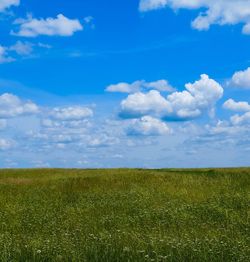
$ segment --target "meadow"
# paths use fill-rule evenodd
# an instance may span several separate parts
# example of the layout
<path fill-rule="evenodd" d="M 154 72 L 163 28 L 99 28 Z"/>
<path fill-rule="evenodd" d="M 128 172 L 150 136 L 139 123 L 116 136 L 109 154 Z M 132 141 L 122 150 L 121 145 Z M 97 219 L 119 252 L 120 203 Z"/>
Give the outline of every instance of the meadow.
<path fill-rule="evenodd" d="M 154 170 L 132 169 L 83 170 L 71 169 L 0 170 L 0 261 L 111 261 L 221 261 L 250 261 L 250 169 L 246 168 L 239 169 L 164 169 Z"/>

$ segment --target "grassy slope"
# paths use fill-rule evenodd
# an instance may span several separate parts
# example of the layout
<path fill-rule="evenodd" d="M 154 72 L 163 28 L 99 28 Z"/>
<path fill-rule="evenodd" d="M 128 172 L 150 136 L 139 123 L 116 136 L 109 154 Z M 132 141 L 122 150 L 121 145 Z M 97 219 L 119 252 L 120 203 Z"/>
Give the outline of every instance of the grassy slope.
<path fill-rule="evenodd" d="M 55 169 L 33 170 L 0 170 L 0 261 L 250 261 L 249 247 L 250 239 L 250 211 L 249 207 L 250 199 L 250 169 L 193 170 L 135 170 L 131 169 L 97 170 L 63 170 Z"/>

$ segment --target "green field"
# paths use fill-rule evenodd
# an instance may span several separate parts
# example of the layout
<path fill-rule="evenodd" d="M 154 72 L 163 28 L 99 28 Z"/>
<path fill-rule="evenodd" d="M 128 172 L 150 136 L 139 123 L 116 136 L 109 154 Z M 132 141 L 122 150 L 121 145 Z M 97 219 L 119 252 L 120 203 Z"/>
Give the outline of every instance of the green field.
<path fill-rule="evenodd" d="M 128 261 L 250 261 L 250 169 L 189 169 L 183 170 L 171 169 L 153 170 L 131 169 L 96 170 L 75 170 L 51 169 L 29 170 L 0 170 L 0 261 Z"/>

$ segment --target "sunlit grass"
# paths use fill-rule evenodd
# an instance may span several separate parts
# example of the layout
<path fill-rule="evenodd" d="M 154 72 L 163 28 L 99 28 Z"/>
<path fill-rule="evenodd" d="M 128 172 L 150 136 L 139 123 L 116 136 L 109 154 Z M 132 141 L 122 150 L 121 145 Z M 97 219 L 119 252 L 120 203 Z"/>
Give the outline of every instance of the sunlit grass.
<path fill-rule="evenodd" d="M 250 261 L 250 244 L 250 169 L 241 169 L 159 170 L 119 169 L 107 170 L 70 170 L 52 169 L 30 170 L 0 170 L 0 261 L 7 261 Z"/>

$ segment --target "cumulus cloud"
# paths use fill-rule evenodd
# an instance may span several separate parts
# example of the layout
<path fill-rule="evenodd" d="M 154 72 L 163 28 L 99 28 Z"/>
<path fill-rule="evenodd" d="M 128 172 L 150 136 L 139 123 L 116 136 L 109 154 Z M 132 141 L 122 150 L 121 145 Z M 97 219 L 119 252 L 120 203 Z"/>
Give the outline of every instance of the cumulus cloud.
<path fill-rule="evenodd" d="M 238 114 L 231 117 L 231 121 L 233 125 L 249 125 L 250 123 L 250 112 L 248 112 L 242 115 L 238 115 Z"/>
<path fill-rule="evenodd" d="M 52 147 L 62 148 L 68 145 L 79 143 L 85 139 L 88 132 L 91 126 L 92 126 L 89 118 L 93 116 L 93 112 L 90 108 L 82 106 L 71 106 L 69 107 L 58 107 L 50 109 L 44 109 L 41 115 L 40 130 L 39 132 L 35 131 L 36 132 L 31 131 L 26 133 L 28 139 L 29 139 L 35 143 L 41 143 L 44 148 Z"/>
<path fill-rule="evenodd" d="M 30 144 L 34 144 L 39 145 L 39 149 L 41 150 L 51 148 L 62 148 L 66 146 L 80 141 L 81 137 L 79 134 L 75 134 L 68 129 L 65 129 L 63 126 L 59 128 L 46 129 L 48 128 L 42 128 L 39 132 L 33 131 L 28 132 L 25 134 L 26 138 L 26 140 L 29 140 Z"/>
<path fill-rule="evenodd" d="M 170 92 L 174 91 L 174 88 L 170 85 L 168 81 L 163 79 L 164 80 L 160 80 L 152 82 L 147 82 L 143 80 L 136 81 L 130 84 L 125 82 L 123 82 L 116 84 L 108 86 L 106 89 L 107 92 L 111 92 L 128 93 L 133 93 L 141 91 L 148 89 L 152 89 L 160 91 L 165 91 Z"/>
<path fill-rule="evenodd" d="M 206 125 L 197 135 L 193 136 L 184 142 L 184 147 L 190 147 L 190 146 L 194 149 L 198 150 L 202 148 L 202 150 L 210 148 L 215 150 L 213 154 L 217 155 L 215 154 L 219 151 L 223 152 L 221 153 L 224 158 L 225 151 L 229 153 L 231 149 L 234 154 L 239 150 L 242 152 L 249 146 L 249 128 L 246 126 L 234 125 L 230 122 L 225 120 L 220 120 L 210 125 Z"/>
<path fill-rule="evenodd" d="M 9 8 L 9 7 L 14 6 L 18 6 L 20 4 L 20 0 L 0 0 L 0 12 L 2 12 Z"/>
<path fill-rule="evenodd" d="M 173 113 L 170 116 L 166 115 L 165 118 L 167 119 L 172 117 L 178 120 L 186 120 L 198 117 L 205 111 L 211 111 L 215 105 L 218 100 L 222 97 L 223 93 L 223 89 L 219 83 L 212 79 L 211 80 L 207 74 L 203 74 L 199 80 L 194 83 L 189 83 L 185 85 L 186 90 L 179 92 L 175 92 L 167 97 L 167 99 L 171 105 Z"/>
<path fill-rule="evenodd" d="M 134 94 L 129 95 L 126 99 L 121 102 L 121 109 L 120 116 L 124 117 L 125 118 L 137 118 L 146 115 L 153 115 L 160 116 L 163 114 L 170 114 L 172 110 L 171 107 L 170 103 L 161 95 L 159 91 L 153 90 L 152 90 L 147 93 L 143 93 L 139 92 Z"/>
<path fill-rule="evenodd" d="M 139 11 L 143 12 L 169 7 L 175 10 L 183 8 L 184 9 L 200 9 L 204 7 L 205 11 L 201 11 L 196 19 L 192 23 L 192 27 L 199 30 L 208 30 L 212 24 L 225 25 L 234 25 L 240 23 L 244 24 L 243 25 L 242 33 L 246 34 L 250 34 L 250 0 L 237 0 L 239 1 L 231 0 L 140 0 Z"/>
<path fill-rule="evenodd" d="M 99 135 L 96 135 L 96 130 L 92 130 L 92 123 L 90 119 L 93 115 L 93 111 L 89 108 L 84 106 L 73 106 L 64 107 L 46 108 L 41 108 L 39 116 L 40 118 L 40 123 L 36 121 L 36 128 L 25 131 L 23 135 L 28 142 L 31 148 L 39 148 L 38 150 L 43 153 L 48 151 L 52 149 L 59 150 L 63 149 L 67 147 L 68 150 L 80 150 L 81 146 L 83 148 L 91 147 L 92 148 L 105 143 L 108 144 L 108 141 L 101 137 L 98 141 L 95 139 L 99 138 Z M 104 133 L 102 129 L 102 135 Z M 93 140 L 95 142 L 90 142 Z"/>
<path fill-rule="evenodd" d="M 61 14 L 59 14 L 56 18 L 52 18 L 50 17 L 45 19 L 41 18 L 42 19 L 33 18 L 32 16 L 28 16 L 27 19 L 19 19 L 15 20 L 14 24 L 19 25 L 20 27 L 18 32 L 10 32 L 13 34 L 18 36 L 27 37 L 36 37 L 40 35 L 53 36 L 72 36 L 75 32 L 84 30 L 82 25 L 78 19 L 70 19 Z"/>
<path fill-rule="evenodd" d="M 137 119 L 132 120 L 132 121 L 127 131 L 127 134 L 130 135 L 134 135 L 151 136 L 155 136 L 166 135 L 171 133 L 171 129 L 168 127 L 166 123 L 156 118 L 154 118 L 150 116 L 144 116 L 143 118 Z"/>
<path fill-rule="evenodd" d="M 18 97 L 12 94 L 6 93 L 0 96 L 0 118 L 9 118 L 18 116 L 22 115 L 31 114 L 35 114 L 39 112 L 38 106 L 32 102 L 30 101 L 23 101 Z"/>
<path fill-rule="evenodd" d="M 222 97 L 223 93 L 223 87 L 214 80 L 209 78 L 207 75 L 203 74 L 200 79 L 194 83 L 189 83 L 185 85 L 186 90 L 179 92 L 175 92 L 169 95 L 165 98 L 161 95 L 159 91 L 153 90 L 147 93 L 138 92 L 134 94 L 129 95 L 126 99 L 121 102 L 121 109 L 120 116 L 126 118 L 136 118 L 147 115 L 152 115 L 167 120 L 186 120 L 198 117 L 205 111 L 211 110 L 215 105 L 218 100 Z"/>
<path fill-rule="evenodd" d="M 230 82 L 229 83 L 230 86 L 233 86 L 241 88 L 250 89 L 250 67 L 245 70 L 236 72 L 235 72 Z"/>
<path fill-rule="evenodd" d="M 238 115 L 240 114 L 233 115 L 230 119 L 231 124 L 234 126 L 240 126 L 247 127 L 249 131 L 250 119 L 250 104 L 247 102 L 236 102 L 232 99 L 228 99 L 224 104 L 223 107 L 229 110 L 234 111 L 241 112 L 245 112 L 244 114 Z"/>
<path fill-rule="evenodd" d="M 231 111 L 238 112 L 243 112 L 243 114 L 236 114 L 232 116 L 231 115 L 230 122 L 231 126 L 229 127 L 233 130 L 247 130 L 247 132 L 249 132 L 250 124 L 250 105 L 249 103 L 244 101 L 238 102 L 234 101 L 233 99 L 229 99 L 223 104 L 223 108 L 224 108 Z"/>
<path fill-rule="evenodd" d="M 93 112 L 90 108 L 78 106 L 71 106 L 73 107 L 55 108 L 49 113 L 49 115 L 50 117 L 55 120 L 66 121 L 76 121 L 80 120 L 93 116 Z"/>
<path fill-rule="evenodd" d="M 250 104 L 247 102 L 237 102 L 232 99 L 227 100 L 223 105 L 223 108 L 228 110 L 242 112 L 246 112 L 250 111 Z"/>
<path fill-rule="evenodd" d="M 87 130 L 79 127 L 75 128 L 65 127 L 61 126 L 60 128 L 55 128 L 43 129 L 38 133 L 32 132 L 27 134 L 27 139 L 29 139 L 35 143 L 41 145 L 41 150 L 47 150 L 51 148 L 64 149 L 67 147 L 69 149 L 73 149 L 74 151 L 89 150 L 94 152 L 96 148 L 106 147 L 110 147 L 115 145 L 120 142 L 119 137 L 109 135 L 103 132 L 96 132 L 96 130 L 91 129 Z"/>

